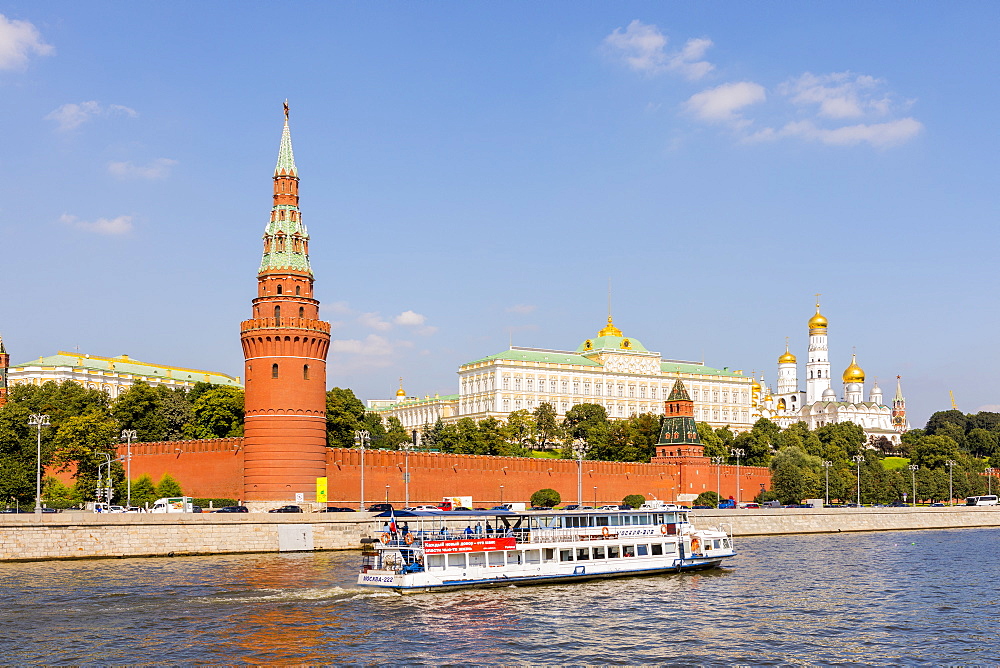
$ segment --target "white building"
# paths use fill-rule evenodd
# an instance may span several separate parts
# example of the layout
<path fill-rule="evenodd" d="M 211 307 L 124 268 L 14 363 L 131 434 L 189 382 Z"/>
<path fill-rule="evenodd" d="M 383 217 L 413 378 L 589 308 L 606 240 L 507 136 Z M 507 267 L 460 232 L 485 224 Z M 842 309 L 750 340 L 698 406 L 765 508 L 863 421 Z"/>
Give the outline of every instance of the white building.
<path fill-rule="evenodd" d="M 864 397 L 865 372 L 857 363 L 855 354 L 842 375 L 842 393 L 839 399 L 834 389 L 828 352 L 828 321 L 820 312 L 817 302 L 816 312 L 808 322 L 809 342 L 806 365 L 805 391 L 800 389 L 797 373 L 797 357 L 787 349 L 778 359 L 777 385 L 775 393 L 768 389 L 763 399 L 758 401 L 759 415 L 770 419 L 783 428 L 802 420 L 811 430 L 832 423 L 852 422 L 863 428 L 872 443 L 883 437 L 895 444 L 899 444 L 901 434 L 910 428 L 905 419 L 905 404 L 898 381 L 896 397 L 891 408 L 884 404 L 882 391 L 877 382 L 873 383 L 866 401 Z M 762 387 L 755 383 L 755 389 Z"/>
<path fill-rule="evenodd" d="M 508 350 L 459 366 L 459 391 L 457 395 L 421 399 L 398 397 L 396 402 L 373 407 L 380 414 L 397 416 L 405 427 L 418 429 L 440 417 L 446 422 L 468 417 L 478 420 L 490 417 L 504 419 L 513 411 L 534 409 L 543 403 L 550 403 L 561 416 L 575 404 L 590 403 L 602 405 L 610 418 L 619 419 L 642 413 L 662 414 L 664 403 L 676 379 L 682 378 L 695 404 L 695 419 L 717 427 L 728 426 L 737 432 L 749 430 L 754 420 L 751 409 L 753 380 L 738 371 L 712 368 L 698 362 L 663 359 L 659 353 L 647 350 L 637 339 L 625 337 L 609 316 L 607 326 L 600 330 L 595 338 L 585 340 L 574 352 L 512 346 Z"/>
<path fill-rule="evenodd" d="M 87 389 L 104 390 L 113 400 L 137 381 L 141 380 L 154 387 L 163 386 L 173 389 L 192 389 L 197 382 L 206 382 L 215 385 L 242 387 L 239 377 L 232 377 L 221 373 L 140 362 L 126 355 L 110 358 L 60 351 L 56 355 L 41 357 L 36 360 L 12 366 L 8 373 L 8 382 L 11 387 L 21 384 L 40 385 L 48 381 L 62 382 L 67 380 L 77 382 Z"/>

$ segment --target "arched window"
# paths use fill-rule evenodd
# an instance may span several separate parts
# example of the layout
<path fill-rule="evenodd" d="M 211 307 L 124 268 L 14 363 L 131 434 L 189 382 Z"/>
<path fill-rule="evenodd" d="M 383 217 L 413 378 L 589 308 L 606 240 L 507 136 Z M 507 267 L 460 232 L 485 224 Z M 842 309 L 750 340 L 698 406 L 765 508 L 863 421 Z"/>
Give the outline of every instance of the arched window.
<path fill-rule="evenodd" d="M 309 380 L 309 365 L 307 364 L 303 366 L 303 379 L 305 380 Z"/>
<path fill-rule="evenodd" d="M 274 317 L 276 320 L 281 318 L 280 317 L 280 307 L 281 306 L 277 305 L 274 308 Z"/>
<path fill-rule="evenodd" d="M 300 295 L 300 290 L 301 290 L 300 286 L 296 286 L 295 291 L 295 295 L 298 296 Z"/>
<path fill-rule="evenodd" d="M 279 377 L 278 373 L 278 365 L 279 364 L 276 363 L 272 364 L 272 377 L 273 379 L 277 379 Z"/>
<path fill-rule="evenodd" d="M 300 318 L 304 318 L 304 307 L 299 307 L 299 313 L 298 317 Z"/>
<path fill-rule="evenodd" d="M 282 285 L 278 285 L 276 290 L 276 294 L 281 295 L 283 290 Z"/>

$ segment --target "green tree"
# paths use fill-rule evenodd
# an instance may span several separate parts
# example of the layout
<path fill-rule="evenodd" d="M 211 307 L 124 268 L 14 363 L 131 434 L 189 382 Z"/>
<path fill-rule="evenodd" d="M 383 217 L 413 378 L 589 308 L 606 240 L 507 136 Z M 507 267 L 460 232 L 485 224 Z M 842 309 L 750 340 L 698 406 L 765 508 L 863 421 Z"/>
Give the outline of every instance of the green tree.
<path fill-rule="evenodd" d="M 168 473 L 164 473 L 156 487 L 157 498 L 165 498 L 182 496 L 182 489 L 179 483 Z"/>
<path fill-rule="evenodd" d="M 566 413 L 563 423 L 564 444 L 563 451 L 563 456 L 569 458 L 576 458 L 573 449 L 573 442 L 578 439 L 585 440 L 588 451 L 587 458 L 594 458 L 590 453 L 596 453 L 603 452 L 608 443 L 610 434 L 610 424 L 604 407 L 597 404 L 585 403 L 572 406 Z"/>
<path fill-rule="evenodd" d="M 966 442 L 968 450 L 972 455 L 981 458 L 991 457 L 995 454 L 998 444 L 998 439 L 997 434 L 984 428 L 977 427 L 970 430 L 966 436 Z"/>
<path fill-rule="evenodd" d="M 627 505 L 633 508 L 638 508 L 647 501 L 644 496 L 637 494 L 629 494 L 622 499 L 622 505 Z"/>
<path fill-rule="evenodd" d="M 935 435 L 947 425 L 952 425 L 957 427 L 964 434 L 966 430 L 966 426 L 968 422 L 968 417 L 959 411 L 954 410 L 940 411 L 936 412 L 931 415 L 925 427 L 925 431 L 927 435 Z M 953 433 L 953 430 L 947 428 L 947 431 Z"/>
<path fill-rule="evenodd" d="M 536 407 L 532 413 L 534 421 L 534 431 L 537 447 L 542 450 L 546 450 L 561 437 L 561 429 L 557 419 L 557 414 L 553 405 L 547 402 L 543 402 Z"/>
<path fill-rule="evenodd" d="M 193 438 L 202 439 L 238 437 L 243 435 L 244 417 L 244 391 L 238 387 L 215 386 L 200 394 L 193 404 L 193 419 L 188 430 Z M 167 421 L 165 416 L 163 420 L 165 434 Z"/>
<path fill-rule="evenodd" d="M 715 430 L 706 422 L 697 422 L 696 425 L 700 440 L 704 447 L 704 455 L 707 457 L 719 457 L 728 458 L 728 452 L 725 447 L 721 438 L 717 435 Z"/>
<path fill-rule="evenodd" d="M 842 464 L 849 462 L 852 457 L 860 453 L 866 442 L 866 437 L 862 428 L 851 422 L 827 424 L 814 431 L 821 443 L 821 451 L 817 454 L 823 459 Z"/>
<path fill-rule="evenodd" d="M 527 410 L 521 409 L 509 413 L 502 430 L 504 439 L 513 444 L 515 444 L 521 448 L 526 449 L 535 447 L 535 420 L 531 414 Z"/>
<path fill-rule="evenodd" d="M 360 430 L 365 410 L 364 404 L 355 395 L 352 390 L 335 387 L 327 392 L 326 409 L 327 435 L 327 446 L 333 448 L 339 447 L 346 448 L 354 447 L 355 431 Z"/>
<path fill-rule="evenodd" d="M 394 450 L 399 449 L 400 445 L 411 441 L 411 436 L 403 426 L 399 419 L 394 416 L 390 416 L 386 419 L 387 427 L 385 435 L 379 445 L 380 448 Z"/>
<path fill-rule="evenodd" d="M 370 436 L 370 443 L 365 447 L 379 448 L 383 447 L 383 442 L 387 433 L 385 425 L 380 414 L 375 412 L 367 411 L 362 417 L 359 425 L 359 429 L 368 431 Z M 428 447 L 425 443 L 425 447 Z"/>
<path fill-rule="evenodd" d="M 929 435 L 921 438 L 911 449 L 911 463 L 917 465 L 922 469 L 941 469 L 945 467 L 947 461 L 956 459 L 960 454 L 958 444 L 949 437 L 937 435 Z"/>
<path fill-rule="evenodd" d="M 123 429 L 134 429 L 137 435 L 136 440 L 140 442 L 152 442 L 165 440 L 166 431 L 166 420 L 160 412 L 157 391 L 141 380 L 136 382 L 120 395 L 112 407 L 112 414 Z"/>
<path fill-rule="evenodd" d="M 165 440 L 180 440 L 185 439 L 190 427 L 188 426 L 194 419 L 193 405 L 186 392 L 182 389 L 171 389 L 164 386 L 156 387 L 157 394 L 157 409 L 163 418 L 164 424 L 164 431 L 163 435 Z M 241 413 L 240 420 L 244 417 Z"/>
<path fill-rule="evenodd" d="M 545 488 L 537 491 L 532 494 L 530 498 L 530 504 L 534 507 L 556 507 L 561 501 L 561 497 L 559 493 L 553 489 L 549 488 Z"/>
<path fill-rule="evenodd" d="M 108 416 L 96 410 L 91 410 L 80 416 L 65 418 L 53 438 L 51 457 L 43 460 L 43 464 L 52 464 L 62 470 L 73 467 L 77 477 L 96 478 L 98 465 L 106 460 L 104 453 L 116 459 L 117 454 L 113 446 L 119 441 L 118 424 Z"/>
<path fill-rule="evenodd" d="M 694 501 L 693 505 L 698 506 L 705 505 L 717 508 L 721 499 L 720 495 L 717 492 L 709 490 L 710 491 L 705 491 L 699 494 Z"/>
<path fill-rule="evenodd" d="M 160 497 L 150 475 L 146 474 L 142 474 L 139 478 L 134 481 L 132 485 L 132 501 L 133 505 L 142 507 L 148 504 L 151 505 Z"/>

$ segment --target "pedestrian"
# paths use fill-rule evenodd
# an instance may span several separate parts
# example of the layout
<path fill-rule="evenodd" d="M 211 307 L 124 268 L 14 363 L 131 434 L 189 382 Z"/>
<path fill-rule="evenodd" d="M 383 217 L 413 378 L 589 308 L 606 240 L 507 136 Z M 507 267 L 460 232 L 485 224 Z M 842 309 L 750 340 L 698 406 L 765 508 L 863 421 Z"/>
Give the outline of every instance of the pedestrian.
<path fill-rule="evenodd" d="M 382 529 L 382 533 L 389 534 L 391 528 L 388 522 L 386 522 L 383 527 Z"/>
<path fill-rule="evenodd" d="M 404 522 L 401 528 L 401 532 L 404 537 L 409 533 L 409 529 L 408 524 L 407 522 Z"/>
<path fill-rule="evenodd" d="M 486 535 L 488 536 L 492 535 L 493 531 L 493 530 L 489 522 L 487 520 L 486 525 Z"/>
<path fill-rule="evenodd" d="M 475 533 L 478 535 L 482 535 L 483 531 L 482 523 L 477 523 L 476 527 L 475 528 Z"/>
<path fill-rule="evenodd" d="M 466 535 L 472 535 L 474 532 L 471 526 L 472 525 L 467 525 L 465 532 Z"/>

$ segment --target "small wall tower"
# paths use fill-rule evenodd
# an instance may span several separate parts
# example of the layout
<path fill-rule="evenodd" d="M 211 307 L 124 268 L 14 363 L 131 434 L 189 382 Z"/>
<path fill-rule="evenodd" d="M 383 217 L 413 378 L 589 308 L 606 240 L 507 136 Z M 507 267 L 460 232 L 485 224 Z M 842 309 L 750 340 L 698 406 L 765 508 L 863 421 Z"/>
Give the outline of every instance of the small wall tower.
<path fill-rule="evenodd" d="M 908 424 L 906 416 L 905 400 L 902 394 L 901 387 L 901 377 L 897 375 L 897 387 L 892 406 L 891 417 L 893 429 L 900 433 L 905 433 L 908 429 Z"/>
<path fill-rule="evenodd" d="M 319 319 L 319 304 L 313 293 L 314 280 L 309 261 L 309 236 L 298 207 L 298 176 L 291 145 L 286 101 L 284 126 L 273 181 L 273 206 L 263 239 L 263 255 L 258 274 L 258 293 L 252 304 L 252 319 L 241 322 L 241 338 L 245 359 L 244 497 L 247 501 L 289 501 L 302 492 L 307 500 L 315 499 L 316 478 L 326 476 L 326 361 L 330 340 L 330 324 Z"/>
<path fill-rule="evenodd" d="M 704 457 L 704 447 L 701 443 L 694 417 L 693 402 L 681 380 L 677 378 L 665 404 L 664 419 L 659 440 L 655 447 L 657 459 L 669 457 Z"/>

